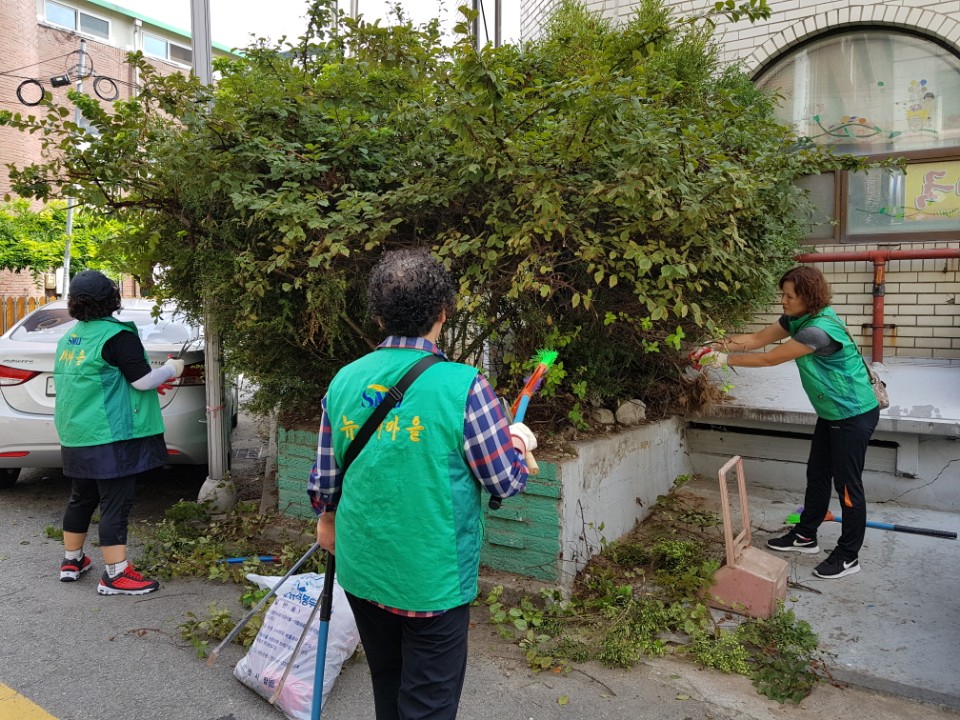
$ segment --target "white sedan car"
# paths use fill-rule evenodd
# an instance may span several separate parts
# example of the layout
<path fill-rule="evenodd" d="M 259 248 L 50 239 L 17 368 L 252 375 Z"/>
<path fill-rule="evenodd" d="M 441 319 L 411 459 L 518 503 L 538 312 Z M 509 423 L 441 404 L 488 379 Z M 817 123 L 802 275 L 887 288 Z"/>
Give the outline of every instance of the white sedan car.
<path fill-rule="evenodd" d="M 53 419 L 56 391 L 53 374 L 57 342 L 76 322 L 68 313 L 66 300 L 57 300 L 42 306 L 25 317 L 0 338 L 0 488 L 13 486 L 22 467 L 62 468 L 61 450 Z M 152 367 L 161 366 L 169 356 L 180 356 L 186 363 L 184 372 L 160 398 L 170 464 L 200 466 L 207 464 L 207 439 L 204 347 L 201 329 L 190 323 L 171 306 L 164 306 L 158 318 L 153 316 L 154 301 L 124 298 L 121 309 L 114 316 L 121 320 L 135 322 Z M 225 417 L 232 418 L 236 406 L 225 393 L 230 406 Z"/>

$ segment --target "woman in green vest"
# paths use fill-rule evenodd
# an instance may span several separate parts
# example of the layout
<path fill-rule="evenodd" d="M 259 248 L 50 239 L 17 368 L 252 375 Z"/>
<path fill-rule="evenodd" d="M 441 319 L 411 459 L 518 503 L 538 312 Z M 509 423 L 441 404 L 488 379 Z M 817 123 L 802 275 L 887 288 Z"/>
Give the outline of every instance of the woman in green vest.
<path fill-rule="evenodd" d="M 536 448 L 536 438 L 522 422 L 508 425 L 494 391 L 478 369 L 455 362 L 436 362 L 412 383 L 343 473 L 341 469 L 349 445 L 383 398 L 415 364 L 431 354 L 447 360 L 437 346 L 443 324 L 454 307 L 456 287 L 443 265 L 424 250 L 387 252 L 372 271 L 367 286 L 367 308 L 386 336 L 377 349 L 339 370 L 324 397 L 316 465 L 308 483 L 308 493 L 318 514 L 317 537 L 321 546 L 336 554 L 336 575 L 349 600 L 371 672 L 377 720 L 454 720 L 466 672 L 470 604 L 477 595 L 484 497 L 512 497 L 524 489 L 527 477 L 525 453 Z"/>
<path fill-rule="evenodd" d="M 731 336 L 697 351 L 690 356 L 700 366 L 769 367 L 793 360 L 797 363 L 803 387 L 818 416 L 808 461 L 804 507 L 798 524 L 784 536 L 768 540 L 767 547 L 778 552 L 819 553 L 817 531 L 827 514 L 833 483 L 843 508 L 842 533 L 835 548 L 813 573 L 822 578 L 840 578 L 860 571 L 859 556 L 866 529 L 866 504 L 862 475 L 868 443 L 878 423 L 880 409 L 859 351 L 844 325 L 829 304 L 831 297 L 829 285 L 820 271 L 804 265 L 789 270 L 779 281 L 783 314 L 777 321 L 757 332 Z M 787 340 L 764 352 L 747 352 L 782 340 Z"/>
<path fill-rule="evenodd" d="M 53 418 L 61 443 L 64 475 L 71 480 L 72 490 L 63 521 L 65 555 L 60 572 L 61 582 L 74 582 L 92 566 L 83 549 L 92 514 L 100 508 L 98 531 L 105 568 L 97 589 L 101 595 L 141 595 L 158 589 L 159 582 L 142 577 L 126 559 L 128 519 L 134 500 L 138 478 L 167 462 L 163 422 L 156 388 L 183 373 L 184 361 L 172 358 L 159 368 L 151 369 L 135 325 L 111 317 L 121 307 L 119 290 L 111 280 L 98 271 L 89 270 L 77 274 L 69 284 L 68 313 L 79 322 L 59 340 L 54 372 L 57 395 Z"/>

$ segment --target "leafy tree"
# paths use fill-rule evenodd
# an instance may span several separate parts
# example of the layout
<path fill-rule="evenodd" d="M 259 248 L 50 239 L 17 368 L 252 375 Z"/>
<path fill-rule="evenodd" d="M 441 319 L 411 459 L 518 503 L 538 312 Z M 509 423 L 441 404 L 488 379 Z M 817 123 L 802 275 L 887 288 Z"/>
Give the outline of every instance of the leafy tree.
<path fill-rule="evenodd" d="M 53 200 L 40 210 L 33 210 L 27 200 L 17 199 L 0 205 L 0 269 L 29 272 L 35 277 L 49 269 L 63 264 L 66 239 L 66 202 Z M 120 231 L 120 222 L 90 212 L 75 212 L 71 237 L 71 263 L 74 270 L 93 268 L 109 271 L 117 269 L 110 256 L 104 256 L 101 251 Z"/>
<path fill-rule="evenodd" d="M 367 271 L 385 249 L 430 245 L 460 281 L 460 311 L 443 343 L 454 359 L 488 360 L 505 396 L 517 389 L 527 360 L 540 346 L 559 349 L 561 361 L 547 378 L 555 412 L 580 418 L 579 402 L 640 397 L 656 410 L 670 407 L 683 392 L 677 352 L 685 337 L 709 335 L 769 301 L 777 275 L 788 264 L 804 231 L 804 199 L 793 183 L 798 176 L 855 162 L 814 148 L 796 148 L 788 130 L 774 120 L 773 103 L 736 69 L 720 67 L 711 39 L 712 17 L 719 13 L 756 20 L 769 15 L 765 0 L 725 1 L 703 16 L 676 19 L 656 0 L 646 0 L 630 23 L 616 28 L 570 1 L 555 14 L 543 39 L 520 46 L 473 48 L 462 23 L 460 40 L 446 45 L 437 25 L 381 27 L 340 17 L 334 25 L 330 2 L 315 0 L 304 37 L 282 48 L 259 41 L 236 59 L 216 61 L 221 78 L 212 90 L 183 75 L 158 76 L 138 53 L 129 57 L 142 76 L 141 94 L 107 108 L 90 96 L 70 94 L 99 135 L 87 136 L 65 108 L 48 107 L 45 117 L 0 116 L 0 121 L 40 134 L 55 160 L 10 171 L 18 193 L 43 199 L 62 195 L 68 183 L 87 206 L 126 222 L 117 242 L 126 270 L 145 278 L 160 266 L 154 293 L 175 298 L 198 315 L 205 305 L 230 351 L 230 363 L 259 381 L 261 402 L 303 412 L 315 408 L 333 372 L 380 340 L 366 316 L 362 289 Z"/>

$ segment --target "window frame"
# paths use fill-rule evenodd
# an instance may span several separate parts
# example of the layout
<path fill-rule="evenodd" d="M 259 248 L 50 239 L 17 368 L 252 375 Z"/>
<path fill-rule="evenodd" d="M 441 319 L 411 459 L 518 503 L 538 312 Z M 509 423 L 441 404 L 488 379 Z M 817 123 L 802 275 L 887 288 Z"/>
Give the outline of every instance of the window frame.
<path fill-rule="evenodd" d="M 842 242 L 841 237 L 841 229 L 845 227 L 845 213 L 841 213 L 844 206 L 841 198 L 842 194 L 841 186 L 846 186 L 846 171 L 838 170 L 831 170 L 818 175 L 834 175 L 833 200 L 833 212 L 832 233 L 830 237 L 820 237 L 816 238 L 808 237 L 802 239 L 801 244 L 805 245 L 834 244 Z"/>
<path fill-rule="evenodd" d="M 112 37 L 113 24 L 109 18 L 93 13 L 81 9 L 58 0 L 44 0 L 43 8 L 44 12 L 43 16 L 45 22 L 51 25 L 69 30 L 100 41 L 110 42 Z M 48 6 L 52 4 L 69 11 L 73 13 L 73 26 L 68 26 L 51 19 L 48 14 Z M 107 32 L 106 36 L 101 35 L 81 29 L 80 15 L 85 15 L 93 19 L 106 23 L 107 27 Z"/>
<path fill-rule="evenodd" d="M 868 234 L 870 233 L 849 234 L 849 180 L 851 171 L 840 171 L 837 193 L 839 207 L 837 231 L 834 235 L 838 242 L 849 244 L 862 244 L 866 242 L 881 244 L 911 242 L 927 242 L 960 241 L 960 229 Z M 906 160 L 906 165 L 937 161 L 960 162 L 960 147 L 918 150 L 899 154 L 886 153 L 858 156 L 869 162 L 878 162 L 894 158 Z M 823 240 L 810 240 L 811 244 L 823 243 Z"/>
<path fill-rule="evenodd" d="M 188 52 L 192 55 L 193 51 L 191 46 L 184 45 L 157 34 L 144 30 L 142 34 L 143 38 L 142 42 L 144 55 L 148 57 L 159 59 L 183 67 L 190 67 L 190 64 L 170 57 L 170 50 L 171 46 L 175 46 Z M 147 51 L 145 45 L 145 41 L 148 37 L 154 40 L 163 42 L 166 48 L 166 52 L 164 56 L 154 54 Z"/>

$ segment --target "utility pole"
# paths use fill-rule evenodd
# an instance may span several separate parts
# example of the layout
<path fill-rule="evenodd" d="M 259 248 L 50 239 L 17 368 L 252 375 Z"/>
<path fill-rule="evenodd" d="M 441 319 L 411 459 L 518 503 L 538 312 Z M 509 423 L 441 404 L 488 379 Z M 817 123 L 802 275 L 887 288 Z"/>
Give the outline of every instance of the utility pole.
<path fill-rule="evenodd" d="M 473 43 L 475 50 L 479 52 L 481 46 L 479 34 L 479 23 L 481 7 L 481 0 L 472 0 L 472 10 L 476 14 L 472 22 Z"/>
<path fill-rule="evenodd" d="M 226 406 L 224 401 L 220 338 L 210 310 L 211 299 L 209 293 L 205 299 L 204 333 L 205 337 L 205 360 L 208 456 L 208 475 L 198 494 L 198 502 L 209 501 L 214 512 L 226 511 L 236 503 L 236 489 L 228 471 L 230 422 L 225 417 Z M 204 85 L 212 85 L 212 57 L 209 0 L 191 0 L 192 65 L 194 73 Z"/>
<path fill-rule="evenodd" d="M 75 201 L 74 197 L 68 197 L 67 204 L 66 229 L 63 268 L 63 295 L 68 296 L 70 278 L 71 250 Z M 78 74 L 76 86 L 77 92 L 83 92 L 83 77 L 85 72 L 86 40 L 81 38 L 80 43 L 80 54 L 78 66 Z M 81 109 L 77 106 L 75 110 L 75 124 L 79 127 L 82 117 Z"/>

